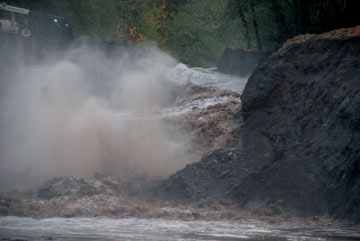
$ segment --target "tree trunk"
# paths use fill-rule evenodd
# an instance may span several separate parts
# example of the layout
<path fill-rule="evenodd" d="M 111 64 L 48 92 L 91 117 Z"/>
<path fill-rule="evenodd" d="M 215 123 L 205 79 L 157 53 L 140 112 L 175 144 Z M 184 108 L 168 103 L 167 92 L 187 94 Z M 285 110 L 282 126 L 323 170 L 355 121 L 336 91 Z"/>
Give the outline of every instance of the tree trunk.
<path fill-rule="evenodd" d="M 278 0 L 271 0 L 271 1 L 273 8 L 274 13 L 276 18 L 276 22 L 278 27 L 279 35 L 279 39 L 280 43 L 284 42 L 289 36 L 289 32 L 285 17 L 281 10 L 281 6 L 278 2 Z"/>
<path fill-rule="evenodd" d="M 260 53 L 263 53 L 263 49 L 261 40 L 258 29 L 258 26 L 255 13 L 253 1 L 251 1 L 250 4 L 250 9 L 252 14 L 254 30 L 257 43 L 257 46 Z"/>
<path fill-rule="evenodd" d="M 251 43 L 249 31 L 248 23 L 241 8 L 239 6 L 238 11 L 238 12 L 240 16 L 242 23 L 242 24 L 244 28 L 244 33 L 247 43 L 247 49 L 250 49 L 251 47 Z"/>
<path fill-rule="evenodd" d="M 302 34 L 306 33 L 311 30 L 311 28 L 310 23 L 311 25 L 310 16 L 310 0 L 304 0 L 300 1 L 300 20 L 301 32 Z"/>
<path fill-rule="evenodd" d="M 295 28 L 296 32 L 295 30 L 295 35 L 296 35 L 300 34 L 301 30 L 300 13 L 299 0 L 293 0 L 294 10 L 294 24 Z"/>

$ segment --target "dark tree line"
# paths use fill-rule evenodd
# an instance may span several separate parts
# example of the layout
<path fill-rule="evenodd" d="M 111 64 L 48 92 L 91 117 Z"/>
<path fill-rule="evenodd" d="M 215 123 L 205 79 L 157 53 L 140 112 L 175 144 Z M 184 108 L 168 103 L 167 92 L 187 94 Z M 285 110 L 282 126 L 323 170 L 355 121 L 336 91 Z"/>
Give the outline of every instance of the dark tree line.
<path fill-rule="evenodd" d="M 228 11 L 233 19 L 237 18 L 241 20 L 244 36 L 246 40 L 246 48 L 251 48 L 256 47 L 261 53 L 264 48 L 262 41 L 269 41 L 274 42 L 273 46 L 279 47 L 283 42 L 292 37 L 300 34 L 313 33 L 319 33 L 329 31 L 338 28 L 351 27 L 360 24 L 360 0 L 265 0 L 229 0 L 227 6 L 230 11 Z"/>
<path fill-rule="evenodd" d="M 87 36 L 95 39 L 132 45 L 148 41 L 156 42 L 158 46 L 166 50 L 186 64 L 200 66 L 213 66 L 222 52 L 226 47 L 236 49 L 252 49 L 262 52 L 271 52 L 277 49 L 285 40 L 300 34 L 324 32 L 339 28 L 350 27 L 360 24 L 360 0 L 105 0 L 6 0 L 5 2 L 12 5 L 23 7 L 46 14 L 65 17 L 73 27 L 75 37 Z M 45 25 L 43 33 L 49 32 Z M 44 25 L 45 21 L 39 23 Z"/>

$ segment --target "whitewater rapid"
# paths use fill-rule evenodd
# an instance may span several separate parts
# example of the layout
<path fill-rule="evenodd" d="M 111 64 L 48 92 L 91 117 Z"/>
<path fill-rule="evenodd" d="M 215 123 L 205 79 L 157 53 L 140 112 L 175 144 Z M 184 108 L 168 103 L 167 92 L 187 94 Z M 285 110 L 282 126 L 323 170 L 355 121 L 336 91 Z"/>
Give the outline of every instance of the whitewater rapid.
<path fill-rule="evenodd" d="M 264 241 L 287 240 L 353 240 L 360 237 L 360 233 L 355 230 L 325 227 L 289 223 L 276 225 L 254 220 L 250 221 L 187 221 L 175 220 L 130 218 L 112 219 L 103 217 L 93 218 L 54 218 L 38 219 L 7 216 L 9 217 L 0 217 L 0 240 L 27 240 L 31 241 L 38 240 L 66 240 L 70 241 L 93 240 L 175 240 L 260 240 Z M 176 67 L 164 70 L 168 79 L 179 84 L 184 84 L 190 81 L 195 84 L 203 86 L 210 86 L 225 90 L 229 90 L 241 94 L 248 78 L 239 78 L 218 73 L 215 68 L 208 69 L 198 68 L 189 68 L 185 65 L 179 63 Z M 205 109 L 213 105 L 228 101 L 230 97 L 225 95 L 209 98 L 198 99 L 173 107 L 164 108 L 158 112 L 163 116 L 180 115 L 191 111 Z M 133 113 L 120 113 L 117 118 L 135 118 Z"/>
<path fill-rule="evenodd" d="M 155 240 L 159 241 L 172 240 L 184 241 L 199 240 L 249 240 L 254 241 L 258 240 L 267 241 L 305 241 L 316 240 L 320 241 L 333 240 L 356 240 L 360 235 L 356 230 L 327 227 L 313 227 L 300 224 L 293 224 L 271 225 L 264 222 L 256 221 L 233 222 L 223 221 L 184 221 L 156 219 L 148 219 L 130 218 L 120 219 L 98 218 L 59 218 L 37 219 L 13 217 L 4 217 L 0 219 L 0 240 L 6 240 L 25 239 L 29 241 L 42 240 L 62 240 L 75 241 L 98 240 L 126 240 L 130 241 L 141 240 Z"/>
<path fill-rule="evenodd" d="M 230 75 L 226 75 L 216 71 L 216 68 L 203 68 L 197 67 L 191 68 L 181 63 L 180 63 L 173 68 L 165 69 L 164 72 L 166 75 L 167 79 L 177 84 L 183 85 L 189 82 L 197 85 L 204 86 L 214 87 L 220 90 L 225 90 L 234 92 L 241 95 L 245 87 L 248 78 L 242 78 Z M 236 97 L 227 95 L 220 95 L 218 96 L 214 96 L 207 98 L 203 98 L 195 99 L 190 102 L 187 102 L 167 108 L 161 109 L 162 116 L 175 116 L 185 114 L 196 110 L 198 111 L 207 109 L 209 107 L 214 106 L 218 104 L 227 102 L 231 100 L 238 102 L 240 102 L 240 99 Z"/>
<path fill-rule="evenodd" d="M 241 95 L 249 78 L 244 77 L 240 78 L 240 77 L 223 74 L 217 71 L 216 68 L 203 68 L 197 67 L 191 68 L 179 62 L 175 67 L 170 68 L 165 66 L 162 70 L 165 75 L 167 80 L 179 85 L 185 85 L 190 82 L 193 84 L 203 86 L 213 87 L 220 90 L 230 91 Z M 195 110 L 199 111 L 207 109 L 209 107 L 232 100 L 240 103 L 240 98 L 227 95 L 221 95 L 219 96 L 212 96 L 208 98 L 202 98 L 191 100 L 191 102 L 184 102 L 180 104 L 164 108 L 159 109 L 155 112 L 151 112 L 144 114 L 143 112 L 139 113 L 130 111 L 112 112 L 105 113 L 105 115 L 111 116 L 110 118 L 118 120 L 144 120 L 157 119 L 167 117 L 177 116 L 192 112 Z"/>
<path fill-rule="evenodd" d="M 221 89 L 230 90 L 236 92 L 240 94 L 242 93 L 245 87 L 248 78 L 245 77 L 241 78 L 240 77 L 223 74 L 217 71 L 216 72 L 216 68 L 202 68 L 198 67 L 190 68 L 183 64 L 179 63 L 173 68 L 165 70 L 167 78 L 170 80 L 180 84 L 183 84 L 190 80 L 192 83 L 205 86 L 212 86 Z"/>

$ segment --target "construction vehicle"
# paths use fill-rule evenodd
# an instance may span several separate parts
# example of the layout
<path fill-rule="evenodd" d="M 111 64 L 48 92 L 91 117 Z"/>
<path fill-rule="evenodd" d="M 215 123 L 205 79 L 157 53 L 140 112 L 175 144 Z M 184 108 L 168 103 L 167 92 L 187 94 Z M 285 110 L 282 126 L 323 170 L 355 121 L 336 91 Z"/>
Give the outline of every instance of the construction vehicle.
<path fill-rule="evenodd" d="M 30 9 L 21 8 L 7 5 L 4 1 L 3 3 L 0 3 L 0 10 L 8 12 L 8 14 L 3 13 L 1 18 L 0 19 L 0 32 L 7 34 L 19 34 L 23 37 L 25 38 L 29 38 L 32 34 L 31 28 L 29 26 L 28 21 L 28 17 L 30 13 Z M 23 23 L 19 23 L 17 19 L 21 19 Z M 22 16 L 23 17 L 18 17 L 17 14 L 21 14 Z"/>
<path fill-rule="evenodd" d="M 65 18 L 44 13 L 24 8 L 17 7 L 8 5 L 3 1 L 0 5 L 0 34 L 13 35 L 18 35 L 25 39 L 29 39 L 34 36 L 37 40 L 36 41 L 40 44 L 40 42 L 65 42 L 73 39 L 73 36 L 71 24 Z"/>

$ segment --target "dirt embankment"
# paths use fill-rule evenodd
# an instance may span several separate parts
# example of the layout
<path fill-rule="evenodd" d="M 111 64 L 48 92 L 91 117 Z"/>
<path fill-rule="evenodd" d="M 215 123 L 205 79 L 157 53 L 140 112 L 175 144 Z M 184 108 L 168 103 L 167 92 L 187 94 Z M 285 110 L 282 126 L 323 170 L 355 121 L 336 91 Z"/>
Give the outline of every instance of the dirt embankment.
<path fill-rule="evenodd" d="M 241 99 L 243 107 L 239 117 L 244 119 L 244 123 L 239 133 L 238 145 L 235 151 L 217 151 L 203 158 L 200 162 L 190 165 L 173 175 L 161 184 L 158 194 L 167 199 L 198 200 L 205 197 L 229 197 L 236 201 L 241 207 L 256 210 L 271 207 L 296 215 L 329 215 L 333 217 L 360 222 L 360 65 L 360 26 L 349 29 L 342 29 L 319 35 L 309 35 L 299 36 L 286 42 L 282 48 L 264 61 L 255 71 L 250 78 Z"/>

